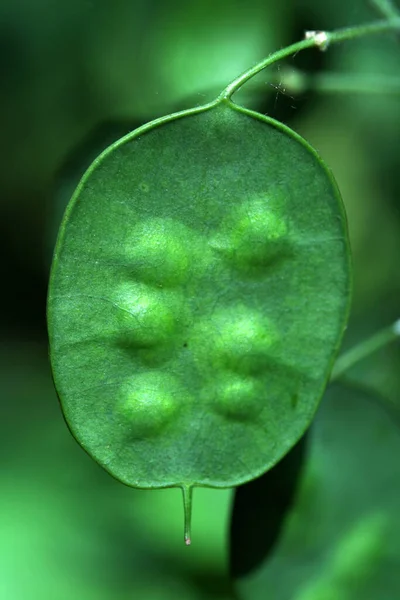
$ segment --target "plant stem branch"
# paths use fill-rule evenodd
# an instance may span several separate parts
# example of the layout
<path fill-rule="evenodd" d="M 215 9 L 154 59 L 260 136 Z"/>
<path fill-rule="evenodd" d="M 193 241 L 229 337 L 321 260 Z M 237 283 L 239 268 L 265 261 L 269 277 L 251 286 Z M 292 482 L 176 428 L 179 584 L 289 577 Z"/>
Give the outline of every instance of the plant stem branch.
<path fill-rule="evenodd" d="M 400 425 L 400 421 L 399 408 L 393 400 L 374 387 L 363 382 L 345 376 L 341 376 L 333 383 L 342 387 L 343 388 L 355 393 L 364 395 L 370 400 L 378 404 L 399 427 Z"/>
<path fill-rule="evenodd" d="M 361 75 L 349 73 L 324 73 L 311 75 L 295 69 L 289 69 L 286 71 L 280 72 L 279 81 L 276 82 L 276 89 L 291 94 L 300 94 L 310 90 L 322 93 L 336 93 L 351 94 L 358 93 L 373 94 L 377 93 L 382 94 L 400 94 L 400 78 L 395 76 L 367 75 Z"/>
<path fill-rule="evenodd" d="M 374 334 L 368 339 L 363 341 L 339 357 L 336 362 L 332 371 L 330 381 L 332 382 L 338 379 L 353 366 L 376 351 L 390 343 L 400 338 L 400 318 L 395 323 Z"/>
<path fill-rule="evenodd" d="M 383 17 L 390 20 L 400 17 L 400 9 L 396 7 L 392 0 L 370 0 L 370 5 Z M 400 34 L 398 31 L 395 35 L 395 39 L 400 42 Z"/>
<path fill-rule="evenodd" d="M 331 32 L 307 32 L 304 40 L 295 43 L 287 47 L 281 49 L 269 55 L 268 57 L 245 72 L 228 85 L 225 89 L 218 97 L 217 101 L 227 100 L 250 79 L 264 69 L 282 59 L 308 48 L 316 47 L 324 51 L 330 44 L 348 40 L 352 40 L 369 35 L 385 33 L 393 31 L 400 31 L 400 18 L 396 18 L 378 21 L 363 25 L 341 29 Z"/>
<path fill-rule="evenodd" d="M 392 19 L 396 18 L 400 16 L 400 11 L 394 4 L 394 3 L 389 0 L 370 0 L 370 3 L 373 8 L 376 9 L 379 14 L 383 17 L 387 19 Z"/>

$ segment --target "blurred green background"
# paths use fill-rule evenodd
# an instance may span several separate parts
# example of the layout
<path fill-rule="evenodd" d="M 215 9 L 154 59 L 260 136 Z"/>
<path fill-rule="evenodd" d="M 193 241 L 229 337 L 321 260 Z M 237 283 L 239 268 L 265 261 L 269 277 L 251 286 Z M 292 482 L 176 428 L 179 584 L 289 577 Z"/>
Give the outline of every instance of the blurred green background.
<path fill-rule="evenodd" d="M 328 392 L 306 442 L 306 451 L 295 472 L 293 489 L 277 493 L 274 487 L 288 475 L 284 464 L 257 492 L 235 506 L 231 528 L 233 491 L 194 490 L 193 547 L 185 547 L 182 540 L 182 510 L 179 490 L 137 491 L 122 486 L 99 468 L 73 441 L 61 416 L 48 365 L 45 320 L 46 287 L 52 250 L 62 212 L 83 170 L 106 144 L 152 118 L 211 100 L 237 74 L 274 50 L 302 38 L 306 29 L 327 29 L 358 24 L 378 17 L 367 1 L 257 0 L 199 0 L 70 0 L 67 4 L 50 0 L 3 0 L 0 5 L 0 241 L 2 254 L 0 409 L 2 472 L 0 483 L 0 600 L 91 600 L 241 598 L 248 600 L 394 600 L 400 597 L 400 344 L 387 347 L 352 370 L 353 391 L 336 385 Z M 355 273 L 353 309 L 344 345 L 348 347 L 400 317 L 400 43 L 396 36 L 386 35 L 333 46 L 328 52 L 307 51 L 261 74 L 234 99 L 286 123 L 314 145 L 334 172 L 348 212 Z M 345 74 L 347 83 L 367 82 L 370 93 L 322 91 L 336 75 Z M 301 95 L 285 83 L 300 72 L 310 75 Z M 238 521 L 249 535 L 244 543 L 236 529 Z M 260 522 L 246 522 L 254 514 Z"/>

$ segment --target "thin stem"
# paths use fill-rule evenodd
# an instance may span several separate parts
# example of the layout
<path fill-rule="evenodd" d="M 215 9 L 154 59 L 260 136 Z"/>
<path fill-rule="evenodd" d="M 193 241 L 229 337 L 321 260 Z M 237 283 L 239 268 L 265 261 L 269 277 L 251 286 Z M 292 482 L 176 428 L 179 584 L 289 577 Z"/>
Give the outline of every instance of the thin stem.
<path fill-rule="evenodd" d="M 378 21 L 369 24 L 353 27 L 340 29 L 332 32 L 308 32 L 305 39 L 275 52 L 231 82 L 219 96 L 217 101 L 227 100 L 250 79 L 264 69 L 282 59 L 308 48 L 317 47 L 323 50 L 333 43 L 354 39 L 368 35 L 384 33 L 392 31 L 400 31 L 400 17 L 386 20 Z"/>
<path fill-rule="evenodd" d="M 192 498 L 193 486 L 189 485 L 182 485 L 181 487 L 183 495 L 184 513 L 184 540 L 186 545 L 189 546 L 191 543 L 191 528 L 192 506 Z"/>
<path fill-rule="evenodd" d="M 279 83 L 277 80 L 277 89 L 290 94 L 297 94 L 302 93 L 308 90 L 312 90 L 321 93 L 338 93 L 351 94 L 358 93 L 373 94 L 377 93 L 382 94 L 400 94 L 400 78 L 396 77 L 375 75 L 361 75 L 349 73 L 326 73 L 314 75 L 310 75 L 295 69 L 281 73 Z"/>
<path fill-rule="evenodd" d="M 400 338 L 400 318 L 396 322 L 389 327 L 383 329 L 362 342 L 340 356 L 333 368 L 330 380 L 331 382 L 337 380 L 354 365 L 386 345 Z"/>
<path fill-rule="evenodd" d="M 384 395 L 363 382 L 358 381 L 345 376 L 341 376 L 336 379 L 333 383 L 342 387 L 350 391 L 367 396 L 373 400 L 377 400 L 385 406 L 390 403 Z"/>
<path fill-rule="evenodd" d="M 396 18 L 400 16 L 400 10 L 389 0 L 370 0 L 370 3 L 373 8 L 377 10 L 380 15 L 385 18 L 390 19 Z"/>
<path fill-rule="evenodd" d="M 400 94 L 400 78 L 393 77 L 373 76 L 359 76 L 351 74 L 337 74 L 331 73 L 329 74 L 320 74 L 311 80 L 311 87 L 319 92 L 338 93 L 363 93 L 372 94 L 376 93 L 383 94 Z"/>
<path fill-rule="evenodd" d="M 400 17 L 400 11 L 391 0 L 370 0 L 371 6 L 383 17 L 387 19 L 394 19 Z M 395 39 L 400 42 L 400 35 L 398 31 L 395 35 Z"/>
<path fill-rule="evenodd" d="M 378 403 L 391 419 L 395 421 L 397 426 L 400 426 L 399 409 L 395 402 L 391 400 L 388 396 L 384 394 L 379 390 L 375 389 L 372 385 L 347 377 L 345 375 L 336 379 L 333 383 L 342 387 L 352 392 L 366 396 L 370 400 Z"/>

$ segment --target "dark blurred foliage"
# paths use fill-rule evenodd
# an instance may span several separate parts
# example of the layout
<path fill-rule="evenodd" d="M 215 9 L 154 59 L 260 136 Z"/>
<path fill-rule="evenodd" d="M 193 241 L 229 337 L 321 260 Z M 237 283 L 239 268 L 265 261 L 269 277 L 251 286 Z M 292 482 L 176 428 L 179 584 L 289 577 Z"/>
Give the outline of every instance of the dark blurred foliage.
<path fill-rule="evenodd" d="M 0 492 L 0 600 L 122 600 L 139 597 L 154 600 L 243 597 L 249 600 L 392 600 L 400 596 L 400 553 L 398 512 L 399 498 L 400 347 L 395 344 L 370 357 L 350 373 L 354 386 L 369 388 L 366 394 L 333 387 L 312 428 L 304 465 L 286 489 L 280 474 L 287 461 L 266 479 L 271 483 L 278 472 L 277 492 L 256 482 L 233 513 L 233 524 L 239 519 L 245 534 L 233 574 L 247 574 L 233 585 L 229 580 L 228 539 L 231 491 L 195 490 L 193 544 L 188 550 L 182 543 L 182 503 L 178 490 L 134 491 L 113 480 L 86 456 L 71 437 L 61 415 L 48 364 L 45 319 L 46 288 L 52 250 L 62 212 L 82 172 L 98 152 L 120 135 L 153 118 L 210 100 L 231 79 L 271 51 L 302 38 L 305 29 L 330 29 L 371 20 L 377 16 L 367 2 L 305 0 L 281 3 L 273 0 L 205 0 L 190 3 L 179 0 L 72 0 L 63 4 L 54 0 L 3 0 L 0 6 L 0 249 L 2 258 L 0 409 L 2 469 Z M 395 36 L 387 35 L 347 43 L 325 52 L 307 51 L 263 73 L 236 99 L 288 124 L 318 149 L 336 176 L 347 208 L 355 271 L 353 310 L 344 345 L 348 347 L 400 316 L 400 152 L 400 93 L 387 93 L 381 77 L 400 78 L 399 43 Z M 343 73 L 352 78 L 379 76 L 370 93 L 327 93 L 310 88 L 297 95 L 278 85 L 283 74 L 297 69 L 318 79 L 319 74 Z M 259 549 L 246 551 L 258 514 L 260 520 Z"/>
<path fill-rule="evenodd" d="M 284 458 L 271 469 L 258 478 L 238 487 L 235 492 L 232 508 L 229 543 L 230 551 L 230 574 L 233 579 L 238 579 L 256 570 L 273 552 L 282 534 L 286 515 L 293 506 L 298 486 L 302 476 L 307 455 L 306 453 L 307 435 L 306 433 L 295 446 L 288 452 Z"/>

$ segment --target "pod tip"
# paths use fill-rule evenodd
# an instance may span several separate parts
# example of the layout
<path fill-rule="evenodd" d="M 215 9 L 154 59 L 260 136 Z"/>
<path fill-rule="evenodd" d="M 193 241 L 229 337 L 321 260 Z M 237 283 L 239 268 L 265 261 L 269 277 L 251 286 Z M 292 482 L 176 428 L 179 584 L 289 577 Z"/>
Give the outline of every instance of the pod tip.
<path fill-rule="evenodd" d="M 183 498 L 184 510 L 184 537 L 185 545 L 187 546 L 191 545 L 191 526 L 192 504 L 192 491 L 193 487 L 190 485 L 182 485 Z"/>

